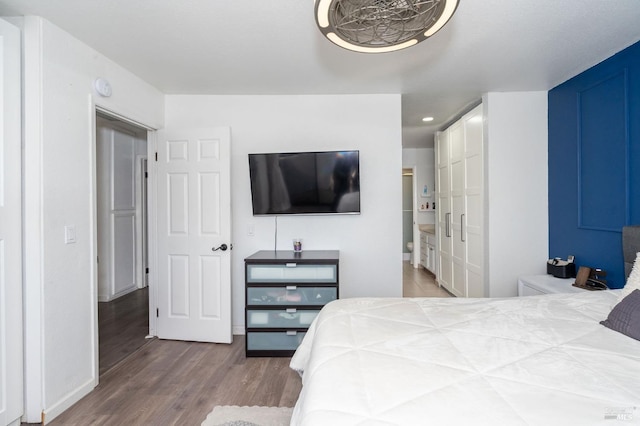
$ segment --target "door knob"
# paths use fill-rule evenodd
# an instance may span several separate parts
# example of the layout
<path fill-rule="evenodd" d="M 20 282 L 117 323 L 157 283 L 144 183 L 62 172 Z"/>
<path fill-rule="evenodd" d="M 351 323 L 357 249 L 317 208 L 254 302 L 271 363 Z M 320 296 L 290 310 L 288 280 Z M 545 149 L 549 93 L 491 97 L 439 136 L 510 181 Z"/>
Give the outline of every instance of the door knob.
<path fill-rule="evenodd" d="M 228 248 L 228 246 L 224 243 L 220 245 L 220 246 L 216 248 L 212 248 L 212 251 L 219 251 L 217 250 L 226 251 Z"/>

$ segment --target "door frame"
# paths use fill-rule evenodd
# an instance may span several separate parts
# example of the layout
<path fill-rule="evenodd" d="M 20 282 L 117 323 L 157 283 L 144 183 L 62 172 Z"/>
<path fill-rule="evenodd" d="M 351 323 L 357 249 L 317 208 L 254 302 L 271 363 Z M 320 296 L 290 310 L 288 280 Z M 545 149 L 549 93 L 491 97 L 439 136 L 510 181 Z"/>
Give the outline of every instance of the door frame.
<path fill-rule="evenodd" d="M 148 284 L 145 268 L 148 268 L 148 242 L 145 241 L 148 235 L 148 204 L 147 189 L 145 183 L 146 178 L 144 174 L 148 168 L 148 154 L 136 155 L 135 160 L 135 171 L 134 175 L 135 181 L 136 239 L 139 243 L 136 247 L 136 257 L 141 260 L 136 262 L 136 273 L 137 289 L 145 288 Z M 147 258 L 145 263 L 145 250 L 147 250 Z"/>
<path fill-rule="evenodd" d="M 25 328 L 23 301 L 26 296 L 24 288 L 24 238 L 23 227 L 26 222 L 24 218 L 24 167 L 23 140 L 24 134 L 22 113 L 24 104 L 22 94 L 23 87 L 21 57 L 22 51 L 21 40 L 22 30 L 10 22 L 0 18 L 2 48 L 0 60 L 0 92 L 2 96 L 0 100 L 0 169 L 3 194 L 2 213 L 3 226 L 0 235 L 3 252 L 0 262 L 5 261 L 9 264 L 3 267 L 0 285 L 0 338 L 3 344 L 0 348 L 0 424 L 20 424 L 20 419 L 26 414 L 25 397 L 25 363 Z"/>
<path fill-rule="evenodd" d="M 411 166 L 412 172 L 412 223 L 412 231 L 413 251 L 410 256 L 411 265 L 415 268 L 419 268 L 420 264 L 421 254 L 420 233 L 418 220 L 419 216 L 419 208 L 418 206 L 419 202 L 417 172 L 417 166 Z"/>
<path fill-rule="evenodd" d="M 147 130 L 147 158 L 153 158 L 156 148 L 155 127 L 128 117 L 125 113 L 121 113 L 103 105 L 94 96 L 90 94 L 89 101 L 91 177 L 90 208 L 91 217 L 90 221 L 91 239 L 91 256 L 94 260 L 91 264 L 91 275 L 92 301 L 91 299 L 93 339 L 92 345 L 94 353 L 93 355 L 94 387 L 99 384 L 99 351 L 98 308 L 98 241 L 97 200 L 98 196 L 97 189 L 97 160 L 96 115 L 99 113 Z M 155 167 L 148 165 L 149 179 L 147 183 L 147 212 L 148 238 L 149 288 L 149 336 L 156 336 L 156 317 L 152 313 L 156 304 L 156 293 L 155 276 L 152 272 L 155 265 L 155 232 L 153 232 L 155 221 L 155 196 L 154 192 L 155 184 Z"/>

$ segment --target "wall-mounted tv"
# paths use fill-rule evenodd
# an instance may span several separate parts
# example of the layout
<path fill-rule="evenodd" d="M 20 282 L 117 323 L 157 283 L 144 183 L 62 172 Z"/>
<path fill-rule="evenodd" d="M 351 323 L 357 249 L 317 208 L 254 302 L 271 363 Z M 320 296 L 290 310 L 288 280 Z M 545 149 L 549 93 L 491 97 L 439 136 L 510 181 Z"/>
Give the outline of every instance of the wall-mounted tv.
<path fill-rule="evenodd" d="M 351 214 L 360 213 L 360 189 L 359 150 L 343 151 L 276 153 L 261 153 L 249 154 L 249 161 L 253 215 L 321 214 Z"/>

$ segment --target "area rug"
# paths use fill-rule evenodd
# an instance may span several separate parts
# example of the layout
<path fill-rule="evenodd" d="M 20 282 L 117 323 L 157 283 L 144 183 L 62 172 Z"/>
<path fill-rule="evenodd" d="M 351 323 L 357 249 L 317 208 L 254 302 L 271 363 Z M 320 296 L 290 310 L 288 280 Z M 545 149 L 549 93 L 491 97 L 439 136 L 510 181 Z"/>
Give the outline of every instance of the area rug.
<path fill-rule="evenodd" d="M 202 426 L 289 426 L 293 408 L 287 407 L 238 406 L 216 406 L 213 410 L 202 423 Z"/>

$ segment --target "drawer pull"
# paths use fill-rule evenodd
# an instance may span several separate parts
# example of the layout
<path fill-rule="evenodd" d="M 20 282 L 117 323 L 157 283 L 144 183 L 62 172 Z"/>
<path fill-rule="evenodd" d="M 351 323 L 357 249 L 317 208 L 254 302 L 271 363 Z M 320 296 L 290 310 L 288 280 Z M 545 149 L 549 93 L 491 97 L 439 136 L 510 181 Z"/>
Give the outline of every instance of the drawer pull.
<path fill-rule="evenodd" d="M 295 308 L 287 308 L 286 311 L 288 313 L 296 313 L 297 311 L 297 309 Z"/>
<path fill-rule="evenodd" d="M 286 335 L 289 336 L 293 336 L 297 335 L 297 331 L 293 330 L 288 330 L 287 332 L 286 330 Z"/>
<path fill-rule="evenodd" d="M 286 286 L 286 290 L 289 291 L 293 291 L 297 290 L 297 286 Z"/>
<path fill-rule="evenodd" d="M 287 263 L 284 265 L 288 268 L 294 268 L 298 265 L 295 263 Z"/>

